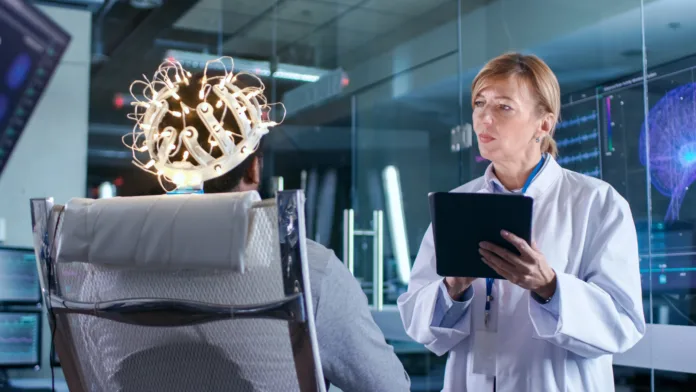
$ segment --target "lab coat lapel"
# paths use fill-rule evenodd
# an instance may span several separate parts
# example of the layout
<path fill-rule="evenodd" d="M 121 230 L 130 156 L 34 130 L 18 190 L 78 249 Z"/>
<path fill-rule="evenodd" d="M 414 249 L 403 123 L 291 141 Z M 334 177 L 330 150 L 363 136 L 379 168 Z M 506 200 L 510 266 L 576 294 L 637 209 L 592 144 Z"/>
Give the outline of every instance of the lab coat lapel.
<path fill-rule="evenodd" d="M 562 174 L 562 169 L 555 159 L 550 155 L 546 154 L 544 164 L 534 180 L 531 183 L 525 195 L 535 199 L 543 195 L 555 182 L 561 178 Z M 478 193 L 495 193 L 494 186 L 494 182 L 498 180 L 493 171 L 493 164 L 491 163 L 486 169 L 480 189 L 475 192 Z"/>
<path fill-rule="evenodd" d="M 546 193 L 557 180 L 561 178 L 562 173 L 562 169 L 555 159 L 550 155 L 547 154 L 544 164 L 535 179 L 531 183 L 525 195 L 535 199 Z"/>

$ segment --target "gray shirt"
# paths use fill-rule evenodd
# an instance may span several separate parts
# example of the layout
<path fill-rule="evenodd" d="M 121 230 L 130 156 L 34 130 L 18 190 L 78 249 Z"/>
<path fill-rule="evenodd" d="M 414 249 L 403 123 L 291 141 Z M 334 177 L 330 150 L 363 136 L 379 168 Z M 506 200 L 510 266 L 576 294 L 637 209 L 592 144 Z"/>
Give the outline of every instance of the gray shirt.
<path fill-rule="evenodd" d="M 153 382 L 158 386 L 141 390 L 173 390 L 167 386 L 183 365 L 187 371 L 180 374 L 211 374 L 206 385 L 197 385 L 197 390 L 282 391 L 283 380 L 296 377 L 294 366 L 287 366 L 287 353 L 275 355 L 270 347 L 284 347 L 288 350 L 287 327 L 273 320 L 240 321 L 233 326 L 229 323 L 213 323 L 175 328 L 135 327 L 89 316 L 78 316 L 72 338 L 79 342 L 90 391 L 112 391 L 128 382 Z M 345 392 L 408 392 L 410 383 L 402 365 L 373 319 L 365 295 L 357 281 L 330 250 L 312 241 L 307 241 L 310 282 L 320 355 L 325 379 Z M 90 302 L 106 301 L 118 298 L 190 298 L 220 302 L 255 287 L 263 287 L 267 274 L 255 274 L 251 269 L 245 274 L 230 272 L 210 276 L 209 272 L 180 274 L 157 271 L 125 270 L 90 265 L 80 292 L 79 300 Z M 181 346 L 187 342 L 194 342 L 197 350 L 202 346 L 210 348 L 210 354 L 193 354 L 193 348 Z M 141 368 L 149 372 L 147 377 L 136 376 Z M 194 291 L 188 291 L 191 280 L 197 280 Z M 138 355 L 151 352 L 150 357 L 139 359 Z M 239 363 L 247 363 L 248 368 L 240 370 Z M 185 385 L 177 385 L 178 390 L 185 390 Z M 211 353 L 222 352 L 219 358 Z M 202 382 L 195 377 L 188 381 Z M 257 350 L 260 344 L 267 349 Z M 269 380 L 269 366 L 273 374 Z"/>
<path fill-rule="evenodd" d="M 362 391 L 374 392 L 409 391 L 410 380 L 392 347 L 386 343 L 383 334 L 372 318 L 367 299 L 358 282 L 332 251 L 315 242 L 307 240 L 307 251 L 310 273 L 310 283 L 322 366 L 325 378 L 332 384 L 345 392 Z"/>

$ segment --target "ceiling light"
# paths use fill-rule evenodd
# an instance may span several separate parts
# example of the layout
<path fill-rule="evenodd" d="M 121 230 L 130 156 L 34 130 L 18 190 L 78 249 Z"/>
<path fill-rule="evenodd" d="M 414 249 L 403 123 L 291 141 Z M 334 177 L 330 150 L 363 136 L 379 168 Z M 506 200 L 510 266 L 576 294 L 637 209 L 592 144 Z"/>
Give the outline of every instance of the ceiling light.
<path fill-rule="evenodd" d="M 272 77 L 278 79 L 308 82 L 315 82 L 331 71 L 319 68 L 282 63 L 278 64 L 276 71 L 272 74 L 270 68 L 270 62 L 236 58 L 234 64 L 235 72 L 248 72 L 260 77 Z M 165 55 L 165 59 L 175 59 L 186 67 L 191 68 L 203 69 L 207 61 L 214 57 L 208 54 L 184 51 L 168 50 Z M 212 63 L 209 67 L 220 67 L 220 64 Z"/>
<path fill-rule="evenodd" d="M 149 9 L 156 8 L 162 6 L 163 2 L 163 0 L 130 0 L 130 4 L 133 8 L 142 9 Z"/>

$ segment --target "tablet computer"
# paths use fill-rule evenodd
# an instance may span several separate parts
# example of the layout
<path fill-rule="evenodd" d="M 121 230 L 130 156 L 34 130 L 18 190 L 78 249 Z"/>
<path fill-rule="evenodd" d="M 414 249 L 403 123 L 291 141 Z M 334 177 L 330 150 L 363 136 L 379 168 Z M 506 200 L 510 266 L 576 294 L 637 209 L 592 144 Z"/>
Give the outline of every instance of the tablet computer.
<path fill-rule="evenodd" d="M 483 241 L 491 242 L 507 249 L 514 253 L 519 254 L 516 248 L 501 236 L 501 230 L 506 230 L 530 242 L 532 225 L 533 199 L 523 195 L 479 193 L 458 193 L 436 192 L 429 195 L 430 206 L 436 261 L 437 274 L 444 277 L 472 277 L 505 279 L 481 260 L 479 243 Z"/>

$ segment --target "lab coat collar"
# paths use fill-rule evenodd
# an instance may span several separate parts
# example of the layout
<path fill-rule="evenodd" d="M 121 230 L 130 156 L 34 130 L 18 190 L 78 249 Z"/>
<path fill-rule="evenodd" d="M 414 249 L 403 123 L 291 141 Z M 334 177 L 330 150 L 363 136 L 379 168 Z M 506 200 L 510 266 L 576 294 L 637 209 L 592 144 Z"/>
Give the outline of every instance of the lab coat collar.
<path fill-rule="evenodd" d="M 535 177 L 527 190 L 526 195 L 535 198 L 542 195 L 554 183 L 561 177 L 562 169 L 555 159 L 550 154 L 545 154 L 545 162 L 536 177 Z M 507 193 L 520 193 L 520 189 L 510 191 L 506 189 L 495 175 L 492 162 L 487 168 L 484 174 L 484 182 L 483 187 L 479 192 L 499 193 L 496 187 Z"/>

